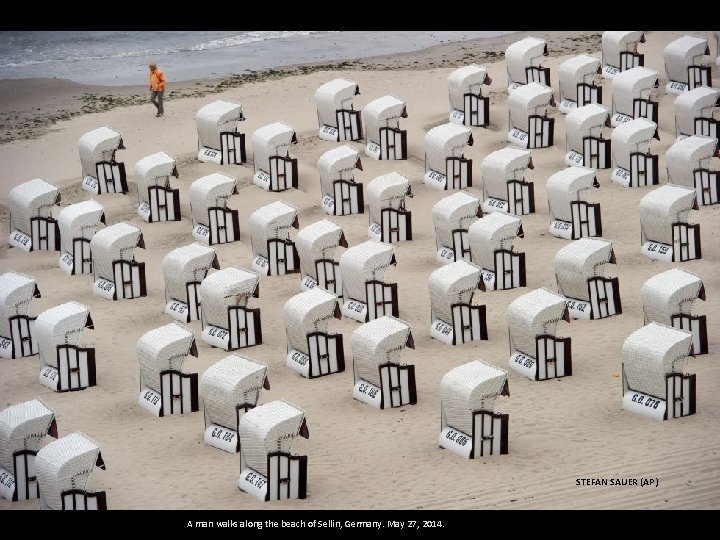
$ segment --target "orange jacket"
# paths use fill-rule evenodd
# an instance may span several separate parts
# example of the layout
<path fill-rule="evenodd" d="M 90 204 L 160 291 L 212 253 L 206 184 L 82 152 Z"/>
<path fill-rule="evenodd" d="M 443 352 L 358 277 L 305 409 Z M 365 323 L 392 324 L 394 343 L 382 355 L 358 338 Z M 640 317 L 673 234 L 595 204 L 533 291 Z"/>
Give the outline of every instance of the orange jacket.
<path fill-rule="evenodd" d="M 150 90 L 160 92 L 165 91 L 166 86 L 166 82 L 164 73 L 157 67 L 153 72 L 150 73 Z"/>

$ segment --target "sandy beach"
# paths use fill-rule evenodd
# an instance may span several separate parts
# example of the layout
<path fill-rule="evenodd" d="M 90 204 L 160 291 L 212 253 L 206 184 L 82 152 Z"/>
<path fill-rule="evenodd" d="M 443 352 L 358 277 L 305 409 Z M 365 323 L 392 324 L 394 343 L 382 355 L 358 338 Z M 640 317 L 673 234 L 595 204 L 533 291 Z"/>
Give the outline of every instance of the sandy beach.
<path fill-rule="evenodd" d="M 0 242 L 0 273 L 13 270 L 34 276 L 43 297 L 32 301 L 32 315 L 72 299 L 88 306 L 96 328 L 83 333 L 82 344 L 96 348 L 98 385 L 80 392 L 55 393 L 38 383 L 39 357 L 0 360 L 0 409 L 39 396 L 55 410 L 60 436 L 81 430 L 99 443 L 108 470 L 94 470 L 89 487 L 106 491 L 110 509 L 720 509 L 720 364 L 720 205 L 702 207 L 689 215 L 701 228 L 703 258 L 680 264 L 652 261 L 640 253 L 639 200 L 655 187 L 624 188 L 610 181 L 610 170 L 597 171 L 600 188 L 591 194 L 602 210 L 603 238 L 612 241 L 618 265 L 608 265 L 606 275 L 619 277 L 623 314 L 602 320 L 561 322 L 557 334 L 572 337 L 573 376 L 535 383 L 509 370 L 510 397 L 499 400 L 497 410 L 510 414 L 508 455 L 466 461 L 437 445 L 440 423 L 440 378 L 452 368 L 478 358 L 508 371 L 507 305 L 538 286 L 557 290 L 553 261 L 556 252 L 569 242 L 550 236 L 545 181 L 565 166 L 565 118 L 555 108 L 555 146 L 532 151 L 535 167 L 525 178 L 535 184 L 536 213 L 522 217 L 525 236 L 515 242 L 515 249 L 526 253 L 527 288 L 477 293 L 476 302 L 486 304 L 489 340 L 451 347 L 431 338 L 427 276 L 438 267 L 431 209 L 446 194 L 423 185 L 426 131 L 449 120 L 447 76 L 458 67 L 474 62 L 486 65 L 494 83 L 489 87 L 491 124 L 487 129 L 473 128 L 474 144 L 464 155 L 473 159 L 474 185 L 468 191 L 482 198 L 481 161 L 489 153 L 507 146 L 507 79 L 503 51 L 526 32 L 493 39 L 444 44 L 424 51 L 321 65 L 297 66 L 223 78 L 173 83 L 171 73 L 164 118 L 156 118 L 144 87 L 94 87 L 56 79 L 0 81 L 0 239 L 9 236 L 8 192 L 17 184 L 39 176 L 62 186 L 62 206 L 91 198 L 82 188 L 77 139 L 92 129 L 108 125 L 122 134 L 126 148 L 116 155 L 128 168 L 129 194 L 94 196 L 104 206 L 108 225 L 126 221 L 143 228 L 146 249 L 134 253 L 147 267 L 147 294 L 144 298 L 111 302 L 92 293 L 92 275 L 68 276 L 58 268 L 58 252 L 24 252 Z M 411 325 L 416 348 L 403 351 L 402 361 L 416 365 L 418 405 L 380 411 L 354 400 L 350 335 L 360 325 L 349 319 L 331 321 L 330 330 L 344 334 L 347 371 L 310 381 L 285 366 L 286 342 L 282 311 L 286 300 L 301 291 L 299 274 L 261 278 L 259 299 L 265 343 L 237 352 L 268 363 L 271 389 L 261 395 L 260 403 L 283 398 L 306 410 L 310 439 L 298 439 L 293 450 L 308 456 L 308 498 L 266 504 L 238 490 L 239 457 L 203 444 L 203 411 L 158 419 L 138 405 L 139 369 L 135 346 L 141 335 L 173 320 L 164 313 L 163 257 L 172 249 L 193 243 L 188 188 L 196 178 L 219 171 L 237 178 L 239 193 L 228 202 L 240 215 L 241 242 L 215 246 L 221 266 L 251 267 L 249 216 L 256 208 L 280 199 L 298 207 L 300 228 L 327 217 L 321 207 L 317 159 L 338 144 L 319 140 L 314 92 L 321 84 L 340 76 L 357 82 L 362 93 L 354 99 L 357 110 L 381 95 L 392 94 L 407 102 L 408 160 L 376 161 L 364 156 L 354 179 L 364 183 L 394 170 L 412 179 L 414 197 L 407 202 L 413 218 L 413 240 L 395 245 L 397 266 L 386 271 L 386 280 L 398 283 L 400 317 Z M 644 324 L 640 287 L 649 277 L 678 265 L 702 276 L 708 300 L 695 302 L 694 313 L 708 315 L 709 354 L 687 359 L 684 372 L 697 373 L 697 415 L 661 422 L 622 410 L 621 351 L 625 338 Z M 247 120 L 241 124 L 252 155 L 251 133 L 267 124 L 280 120 L 294 127 L 299 142 L 289 150 L 299 163 L 299 189 L 278 193 L 266 192 L 252 184 L 253 164 L 219 166 L 197 161 L 196 110 L 218 98 L 241 103 Z M 147 224 L 137 214 L 137 192 L 132 171 L 137 160 L 163 149 L 178 159 L 182 221 Z M 644 65 L 660 72 L 658 140 L 651 147 L 660 157 L 660 185 L 666 184 L 665 151 L 675 140 L 674 95 L 666 94 L 662 52 L 667 43 L 685 34 L 707 36 L 714 53 L 715 39 L 710 32 L 648 32 Z M 547 39 L 553 89 L 558 100 L 557 66 L 576 53 L 600 54 L 600 31 L 531 33 Z M 195 332 L 199 355 L 185 359 L 184 371 L 201 373 L 229 353 L 202 342 L 200 321 L 187 324 Z M 367 239 L 368 214 L 331 217 L 343 228 L 350 247 Z M 659 486 L 577 486 L 577 478 L 657 478 Z M 0 498 L 0 510 L 39 508 L 38 500 L 13 503 Z M 611 83 L 603 78 L 604 106 L 611 107 Z M 720 87 L 720 68 L 712 67 L 713 86 Z M 362 152 L 365 143 L 349 143 Z"/>

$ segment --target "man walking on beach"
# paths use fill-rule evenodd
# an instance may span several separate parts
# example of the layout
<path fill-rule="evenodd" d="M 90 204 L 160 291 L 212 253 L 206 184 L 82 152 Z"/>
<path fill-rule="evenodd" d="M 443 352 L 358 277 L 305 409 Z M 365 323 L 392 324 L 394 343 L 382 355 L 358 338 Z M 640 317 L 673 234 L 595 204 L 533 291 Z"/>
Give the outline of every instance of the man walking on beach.
<path fill-rule="evenodd" d="M 163 101 L 163 97 L 166 85 L 165 75 L 157 66 L 154 62 L 149 64 L 150 74 L 150 80 L 151 102 L 157 109 L 156 117 L 162 117 L 164 112 Z"/>

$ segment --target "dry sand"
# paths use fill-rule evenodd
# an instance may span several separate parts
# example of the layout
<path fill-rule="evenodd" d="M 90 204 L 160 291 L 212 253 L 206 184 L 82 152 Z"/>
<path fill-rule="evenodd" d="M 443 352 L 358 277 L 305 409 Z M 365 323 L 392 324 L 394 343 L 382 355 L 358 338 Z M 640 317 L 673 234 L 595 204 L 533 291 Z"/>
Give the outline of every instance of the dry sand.
<path fill-rule="evenodd" d="M 7 192 L 15 185 L 39 175 L 63 186 L 63 205 L 89 198 L 81 189 L 77 141 L 84 132 L 107 124 L 122 133 L 127 149 L 117 153 L 128 169 L 131 193 L 96 197 L 105 207 L 108 225 L 126 220 L 143 228 L 147 250 L 136 250 L 136 259 L 146 262 L 148 297 L 113 303 L 92 294 L 92 276 L 67 277 L 57 266 L 58 254 L 0 247 L 0 272 L 15 270 L 35 276 L 43 297 L 32 302 L 32 314 L 72 299 L 88 305 L 96 328 L 84 332 L 82 344 L 96 347 L 98 385 L 80 392 L 54 393 L 37 382 L 38 357 L 0 361 L 0 408 L 39 396 L 55 409 L 61 436 L 79 430 L 98 440 L 108 469 L 93 472 L 90 487 L 106 490 L 110 509 L 301 509 L 720 508 L 720 368 L 717 363 L 720 344 L 719 205 L 691 212 L 690 220 L 701 224 L 703 259 L 681 264 L 704 278 L 708 301 L 696 303 L 695 313 L 707 314 L 710 354 L 688 359 L 684 370 L 697 374 L 697 415 L 661 423 L 621 410 L 621 348 L 626 336 L 644 324 L 639 289 L 647 278 L 677 265 L 649 260 L 640 253 L 639 200 L 653 188 L 624 189 L 609 180 L 609 169 L 597 172 L 602 187 L 592 195 L 601 204 L 605 239 L 612 240 L 618 263 L 606 270 L 620 279 L 623 314 L 603 320 L 561 323 L 558 334 L 572 337 L 573 377 L 536 383 L 510 372 L 511 397 L 499 401 L 498 409 L 510 414 L 509 455 L 468 461 L 436 446 L 440 425 L 439 380 L 451 367 L 479 358 L 508 370 L 507 304 L 536 287 L 555 288 L 553 255 L 568 242 L 549 236 L 545 181 L 564 166 L 564 118 L 556 111 L 555 147 L 533 151 L 536 213 L 522 218 L 526 236 L 514 245 L 527 256 L 527 288 L 477 294 L 487 306 L 489 340 L 451 348 L 429 337 L 428 275 L 437 268 L 431 207 L 446 194 L 424 187 L 424 133 L 448 120 L 447 75 L 455 68 L 475 60 L 487 64 L 491 77 L 491 127 L 473 129 L 475 144 L 465 154 L 475 161 L 475 194 L 481 195 L 480 163 L 488 153 L 506 146 L 507 102 L 505 66 L 473 43 L 443 45 L 422 53 L 353 62 L 342 68 L 291 68 L 290 73 L 252 82 L 236 80 L 226 91 L 167 100 L 165 118 L 155 119 L 152 105 L 144 103 L 74 117 L 37 130 L 31 112 L 39 108 L 46 118 L 92 88 L 62 82 L 61 106 L 52 105 L 52 94 L 28 91 L 11 103 L 1 98 L 3 117 L 29 123 L 29 135 L 0 146 L 1 239 L 8 235 Z M 308 499 L 265 504 L 238 490 L 239 457 L 202 444 L 203 412 L 159 419 L 137 405 L 140 373 L 134 345 L 142 334 L 172 320 L 164 313 L 164 282 L 160 264 L 167 251 L 192 242 L 188 187 L 193 180 L 218 170 L 238 178 L 239 193 L 229 204 L 240 211 L 241 242 L 216 247 L 221 265 L 251 265 L 248 216 L 260 206 L 281 198 L 299 207 L 300 227 L 326 217 L 321 209 L 316 159 L 335 144 L 319 140 L 313 94 L 319 85 L 338 76 L 358 81 L 362 94 L 355 99 L 355 109 L 387 93 L 407 101 L 409 160 L 396 163 L 363 159 L 364 171 L 355 175 L 363 183 L 394 169 L 412 179 L 415 197 L 407 202 L 413 214 L 413 241 L 396 245 L 397 264 L 385 276 L 399 285 L 400 316 L 411 324 L 417 349 L 403 351 L 402 361 L 416 365 L 418 404 L 382 412 L 352 399 L 350 335 L 359 325 L 352 320 L 332 321 L 331 330 L 344 333 L 348 370 L 315 380 L 304 379 L 286 367 L 282 307 L 287 299 L 300 291 L 299 276 L 262 277 L 259 300 L 265 344 L 239 352 L 268 363 L 272 389 L 261 394 L 261 403 L 284 397 L 306 410 L 311 439 L 299 439 L 293 450 L 308 456 Z M 300 143 L 291 149 L 300 166 L 300 189 L 274 195 L 251 184 L 252 166 L 219 166 L 197 162 L 194 114 L 202 105 L 220 98 L 242 103 L 248 120 L 240 127 L 247 133 L 279 119 L 295 127 Z M 183 220 L 149 225 L 136 216 L 137 198 L 131 170 L 139 159 L 162 149 L 178 157 Z M 664 152 L 674 142 L 673 96 L 664 94 L 663 47 L 684 32 L 653 32 L 642 46 L 647 66 L 660 71 L 660 141 L 652 146 L 660 154 L 661 184 L 666 183 Z M 574 52 L 599 53 L 599 32 L 581 35 L 549 34 L 549 65 L 557 97 L 557 66 Z M 199 373 L 228 354 L 202 343 L 200 322 L 193 322 L 200 358 L 187 357 L 184 370 Z M 660 487 L 576 487 L 576 478 L 658 478 Z M 350 246 L 366 240 L 367 214 L 332 218 L 344 228 Z M 38 500 L 15 503 L 0 499 L 0 510 L 38 508 Z M 520 36 L 498 38 L 497 52 Z M 19 136 L 3 122 L 5 140 Z M 1 95 L 18 93 L 3 81 Z M 610 83 L 604 80 L 606 104 L 610 102 Z M 37 82 L 52 90 L 59 81 Z M 217 80 L 200 83 L 215 90 Z"/>

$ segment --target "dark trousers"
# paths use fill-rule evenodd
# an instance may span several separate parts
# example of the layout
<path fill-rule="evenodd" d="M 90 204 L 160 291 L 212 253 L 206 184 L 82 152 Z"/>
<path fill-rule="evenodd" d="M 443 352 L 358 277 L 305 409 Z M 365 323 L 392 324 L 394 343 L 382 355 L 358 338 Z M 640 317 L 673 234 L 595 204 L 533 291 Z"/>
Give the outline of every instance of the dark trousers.
<path fill-rule="evenodd" d="M 151 103 L 156 106 L 158 114 L 163 114 L 164 112 L 163 101 L 163 97 L 164 91 L 151 91 Z"/>

